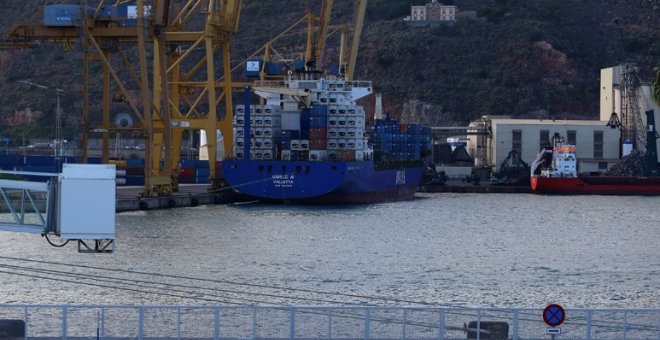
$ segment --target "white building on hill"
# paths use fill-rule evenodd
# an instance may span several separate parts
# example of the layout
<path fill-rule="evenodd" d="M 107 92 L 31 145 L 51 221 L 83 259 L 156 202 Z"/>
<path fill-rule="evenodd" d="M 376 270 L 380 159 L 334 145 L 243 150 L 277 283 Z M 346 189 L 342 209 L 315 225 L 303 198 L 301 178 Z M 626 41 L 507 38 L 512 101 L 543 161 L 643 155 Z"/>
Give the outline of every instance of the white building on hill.
<path fill-rule="evenodd" d="M 452 5 L 444 5 L 436 0 L 432 0 L 431 2 L 421 6 L 411 6 L 411 15 L 404 18 L 405 21 L 411 24 L 420 25 L 420 24 L 425 25 L 442 22 L 452 22 L 456 21 L 457 7 Z"/>

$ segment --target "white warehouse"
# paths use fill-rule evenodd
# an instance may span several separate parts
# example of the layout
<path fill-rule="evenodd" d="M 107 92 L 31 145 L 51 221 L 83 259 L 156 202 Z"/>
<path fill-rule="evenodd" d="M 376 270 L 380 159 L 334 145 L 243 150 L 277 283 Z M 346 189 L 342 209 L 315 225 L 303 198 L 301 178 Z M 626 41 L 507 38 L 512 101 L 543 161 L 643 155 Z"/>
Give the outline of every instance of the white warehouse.
<path fill-rule="evenodd" d="M 607 121 L 584 120 L 559 120 L 513 119 L 500 117 L 492 118 L 486 116 L 478 122 L 473 122 L 470 126 L 479 127 L 485 127 L 489 134 L 473 136 L 469 139 L 467 149 L 474 156 L 476 165 L 490 166 L 495 171 L 499 171 L 500 164 L 506 159 L 510 151 L 515 150 L 521 155 L 522 160 L 529 164 L 533 162 L 539 152 L 552 138 L 556 132 L 570 144 L 575 144 L 577 149 L 578 167 L 578 172 L 603 172 L 619 160 L 619 131 L 606 126 Z"/>

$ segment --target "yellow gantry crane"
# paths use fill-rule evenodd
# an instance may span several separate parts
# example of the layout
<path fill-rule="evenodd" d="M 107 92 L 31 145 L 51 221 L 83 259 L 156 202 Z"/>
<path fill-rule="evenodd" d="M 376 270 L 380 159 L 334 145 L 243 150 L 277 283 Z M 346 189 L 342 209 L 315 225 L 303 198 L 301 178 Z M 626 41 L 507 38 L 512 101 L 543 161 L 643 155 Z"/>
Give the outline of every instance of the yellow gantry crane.
<path fill-rule="evenodd" d="M 70 48 L 79 40 L 83 51 L 82 160 L 87 160 L 87 145 L 90 134 L 100 133 L 103 141 L 102 156 L 104 163 L 109 161 L 109 133 L 140 132 L 145 135 L 145 181 L 144 196 L 167 195 L 178 189 L 177 176 L 183 131 L 187 129 L 204 129 L 208 137 L 211 180 L 216 179 L 216 129 L 223 131 L 226 150 L 230 150 L 233 138 L 231 88 L 244 86 L 232 83 L 230 62 L 231 44 L 237 30 L 242 0 L 189 0 L 180 9 L 171 6 L 169 0 L 136 0 L 134 17 L 117 15 L 117 8 L 126 8 L 128 1 L 99 1 L 90 7 L 86 0 L 80 3 L 78 21 L 74 10 L 71 14 L 75 19 L 60 23 L 45 22 L 15 25 L 0 46 L 6 48 L 21 48 L 36 47 L 41 40 L 59 42 Z M 89 99 L 90 65 L 93 61 L 102 63 L 102 122 L 94 125 L 90 124 Z M 135 125 L 118 127 L 111 124 L 110 113 L 110 100 L 126 102 L 137 121 Z M 203 30 L 186 31 L 192 19 L 205 18 Z M 224 77 L 216 78 L 216 53 L 219 49 Z M 131 61 L 124 46 L 136 46 L 139 61 Z M 224 100 L 226 113 L 220 116 L 218 108 Z M 121 79 L 120 68 L 130 75 L 130 79 Z M 202 102 L 209 103 L 203 112 L 199 107 Z M 150 46 L 153 50 L 149 60 L 147 51 Z M 203 58 L 193 51 L 203 50 Z M 118 89 L 114 95 L 110 87 Z M 152 75 L 150 80 L 149 69 L 150 62 Z M 191 65 L 186 69 L 181 65 Z"/>
<path fill-rule="evenodd" d="M 233 38 L 238 29 L 242 0 L 187 0 L 181 7 L 173 5 L 170 0 L 99 0 L 91 4 L 86 0 L 82 0 L 71 20 L 63 22 L 28 23 L 15 25 L 0 43 L 0 48 L 35 48 L 43 41 L 59 42 L 67 49 L 73 49 L 78 41 L 82 49 L 82 160 L 86 163 L 88 156 L 88 142 L 91 134 L 100 134 L 102 139 L 102 157 L 104 164 L 109 162 L 110 134 L 126 132 L 142 133 L 145 137 L 145 185 L 142 196 L 168 195 L 177 190 L 181 146 L 184 130 L 204 130 L 207 136 L 210 177 L 213 189 L 217 184 L 216 163 L 217 130 L 222 131 L 225 153 L 231 152 L 233 144 L 232 88 L 242 88 L 248 84 L 232 82 L 231 73 L 243 63 L 231 68 L 230 60 Z M 322 65 L 324 47 L 327 37 L 339 30 L 329 31 L 333 0 L 322 0 L 321 13 L 318 17 L 310 11 L 301 19 L 250 56 L 246 60 L 264 51 L 264 60 L 269 59 L 273 42 L 301 23 L 307 21 L 308 33 L 305 63 L 314 67 Z M 355 0 L 352 43 L 349 51 L 347 46 L 348 25 L 343 26 L 340 69 L 345 70 L 344 76 L 352 80 L 367 0 Z M 102 121 L 94 124 L 90 121 L 90 66 L 94 63 L 102 64 Z M 136 120 L 134 124 L 112 124 L 110 113 L 110 101 L 126 103 Z M 137 61 L 126 51 L 132 47 L 137 48 Z M 192 29 L 201 17 L 204 21 L 203 28 Z M 120 10 L 129 7 L 134 13 L 119 14 Z M 216 75 L 216 68 L 223 69 L 221 78 Z M 262 68 L 261 79 L 266 78 Z"/>

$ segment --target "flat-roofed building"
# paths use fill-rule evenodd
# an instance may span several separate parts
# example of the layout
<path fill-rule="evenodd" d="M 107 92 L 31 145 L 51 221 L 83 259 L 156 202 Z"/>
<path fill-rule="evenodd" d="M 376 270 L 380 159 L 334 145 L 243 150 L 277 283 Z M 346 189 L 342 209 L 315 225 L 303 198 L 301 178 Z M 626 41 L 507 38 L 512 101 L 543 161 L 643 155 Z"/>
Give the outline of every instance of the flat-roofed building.
<path fill-rule="evenodd" d="M 520 154 L 522 160 L 530 165 L 542 148 L 550 143 L 553 136 L 558 133 L 567 143 L 576 145 L 576 154 L 578 161 L 578 171 L 583 173 L 596 172 L 603 172 L 619 160 L 619 131 L 606 126 L 607 121 L 584 120 L 555 120 L 492 118 L 485 117 L 481 120 L 471 124 L 475 126 L 485 125 L 489 134 L 476 136 L 469 139 L 467 149 L 473 152 L 473 156 L 477 165 L 490 166 L 493 171 L 498 171 L 501 164 L 513 149 Z"/>

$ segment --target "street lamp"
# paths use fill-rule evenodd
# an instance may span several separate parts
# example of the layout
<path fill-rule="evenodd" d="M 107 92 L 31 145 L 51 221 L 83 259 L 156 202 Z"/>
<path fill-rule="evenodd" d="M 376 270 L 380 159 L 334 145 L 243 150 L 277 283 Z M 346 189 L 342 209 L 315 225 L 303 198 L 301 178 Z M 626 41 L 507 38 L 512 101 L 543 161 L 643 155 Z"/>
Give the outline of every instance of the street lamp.
<path fill-rule="evenodd" d="M 62 127 L 62 112 L 61 107 L 60 98 L 64 90 L 59 88 L 54 88 L 57 97 L 56 116 L 56 131 L 54 145 L 54 156 L 60 159 L 63 155 L 63 150 Z M 28 80 L 19 80 L 20 83 L 30 86 L 32 86 L 47 90 L 52 90 L 53 88 L 43 85 L 32 82 Z"/>

